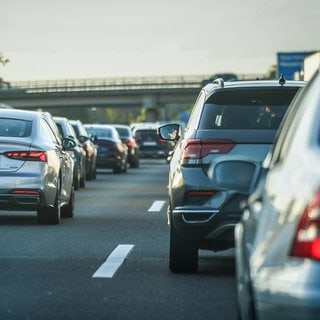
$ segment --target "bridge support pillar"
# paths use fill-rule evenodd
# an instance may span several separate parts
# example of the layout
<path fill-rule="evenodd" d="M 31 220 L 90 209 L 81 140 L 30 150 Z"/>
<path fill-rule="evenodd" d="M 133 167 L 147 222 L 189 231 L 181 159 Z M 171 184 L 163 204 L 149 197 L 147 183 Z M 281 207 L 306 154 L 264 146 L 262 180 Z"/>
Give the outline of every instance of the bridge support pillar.
<path fill-rule="evenodd" d="M 145 121 L 150 122 L 155 122 L 159 120 L 159 113 L 157 100 L 156 96 L 145 96 L 143 99 L 143 106 L 146 110 L 146 117 Z"/>

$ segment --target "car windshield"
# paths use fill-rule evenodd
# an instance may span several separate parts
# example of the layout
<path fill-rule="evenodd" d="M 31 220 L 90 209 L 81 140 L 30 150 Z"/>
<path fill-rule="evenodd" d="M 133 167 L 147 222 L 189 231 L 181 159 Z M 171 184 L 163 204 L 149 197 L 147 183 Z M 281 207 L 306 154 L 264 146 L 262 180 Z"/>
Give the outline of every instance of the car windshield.
<path fill-rule="evenodd" d="M 259 89 L 254 90 L 230 91 L 220 92 L 213 95 L 205 105 L 200 122 L 199 129 L 236 129 L 269 130 L 277 130 L 286 111 L 298 88 L 268 89 Z"/>
<path fill-rule="evenodd" d="M 20 119 L 16 119 L 0 118 L 0 136 L 9 137 L 26 137 L 30 136 L 31 133 L 32 123 L 31 121 L 22 120 Z"/>

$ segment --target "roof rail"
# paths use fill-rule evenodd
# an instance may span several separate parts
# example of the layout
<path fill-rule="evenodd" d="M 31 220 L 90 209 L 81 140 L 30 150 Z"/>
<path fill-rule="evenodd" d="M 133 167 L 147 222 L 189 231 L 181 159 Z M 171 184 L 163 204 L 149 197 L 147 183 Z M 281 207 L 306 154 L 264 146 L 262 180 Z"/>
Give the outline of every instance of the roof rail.
<path fill-rule="evenodd" d="M 217 78 L 212 82 L 215 84 L 221 87 L 224 87 L 224 80 L 221 78 Z"/>

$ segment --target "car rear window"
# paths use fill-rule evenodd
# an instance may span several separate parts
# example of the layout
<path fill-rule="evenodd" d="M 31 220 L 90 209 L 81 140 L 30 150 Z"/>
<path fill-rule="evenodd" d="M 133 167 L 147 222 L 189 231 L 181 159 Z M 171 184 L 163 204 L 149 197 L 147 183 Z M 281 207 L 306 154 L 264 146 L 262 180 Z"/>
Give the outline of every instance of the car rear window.
<path fill-rule="evenodd" d="M 277 130 L 284 115 L 289 105 L 297 92 L 298 88 L 293 87 L 287 88 L 280 87 L 278 88 L 263 89 L 259 88 L 257 89 L 227 90 L 216 92 L 206 102 L 201 116 L 199 129 L 224 129 L 273 130 Z"/>
<path fill-rule="evenodd" d="M 157 133 L 157 130 L 153 130 L 153 129 L 151 130 L 137 130 L 135 133 L 135 135 L 136 139 L 141 140 L 152 140 L 156 141 L 159 140 L 159 137 Z"/>
<path fill-rule="evenodd" d="M 129 135 L 128 129 L 119 127 L 116 127 L 116 129 L 121 137 L 128 137 Z"/>
<path fill-rule="evenodd" d="M 112 133 L 111 129 L 107 128 L 86 128 L 87 132 L 92 135 L 97 136 L 99 138 L 112 138 Z"/>
<path fill-rule="evenodd" d="M 32 122 L 30 121 L 18 119 L 0 118 L 0 136 L 7 137 L 27 137 L 31 135 Z"/>

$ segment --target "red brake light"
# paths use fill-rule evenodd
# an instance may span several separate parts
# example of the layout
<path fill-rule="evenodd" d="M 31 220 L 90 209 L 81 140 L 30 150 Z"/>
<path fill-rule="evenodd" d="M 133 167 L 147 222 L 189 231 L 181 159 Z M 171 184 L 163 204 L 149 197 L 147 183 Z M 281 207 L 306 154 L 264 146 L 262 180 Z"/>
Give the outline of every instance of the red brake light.
<path fill-rule="evenodd" d="M 210 140 L 195 139 L 186 141 L 181 157 L 183 160 L 190 159 L 200 159 L 210 154 L 224 154 L 229 152 L 234 146 L 234 142 L 230 140 Z"/>
<path fill-rule="evenodd" d="M 9 152 L 5 152 L 5 156 L 9 158 L 14 159 L 28 161 L 35 161 L 46 162 L 47 160 L 47 156 L 46 152 L 42 151 L 13 151 Z"/>
<path fill-rule="evenodd" d="M 128 140 L 127 142 L 126 140 L 126 144 L 128 147 L 132 147 L 134 144 L 134 142 L 130 140 Z"/>
<path fill-rule="evenodd" d="M 40 193 L 39 191 L 35 190 L 19 189 L 14 190 L 12 193 L 15 194 L 19 194 L 34 195 L 39 195 Z"/>
<path fill-rule="evenodd" d="M 291 256 L 315 259 L 320 260 L 320 189 L 306 207 L 304 211 L 298 226 L 295 236 L 291 252 Z"/>

